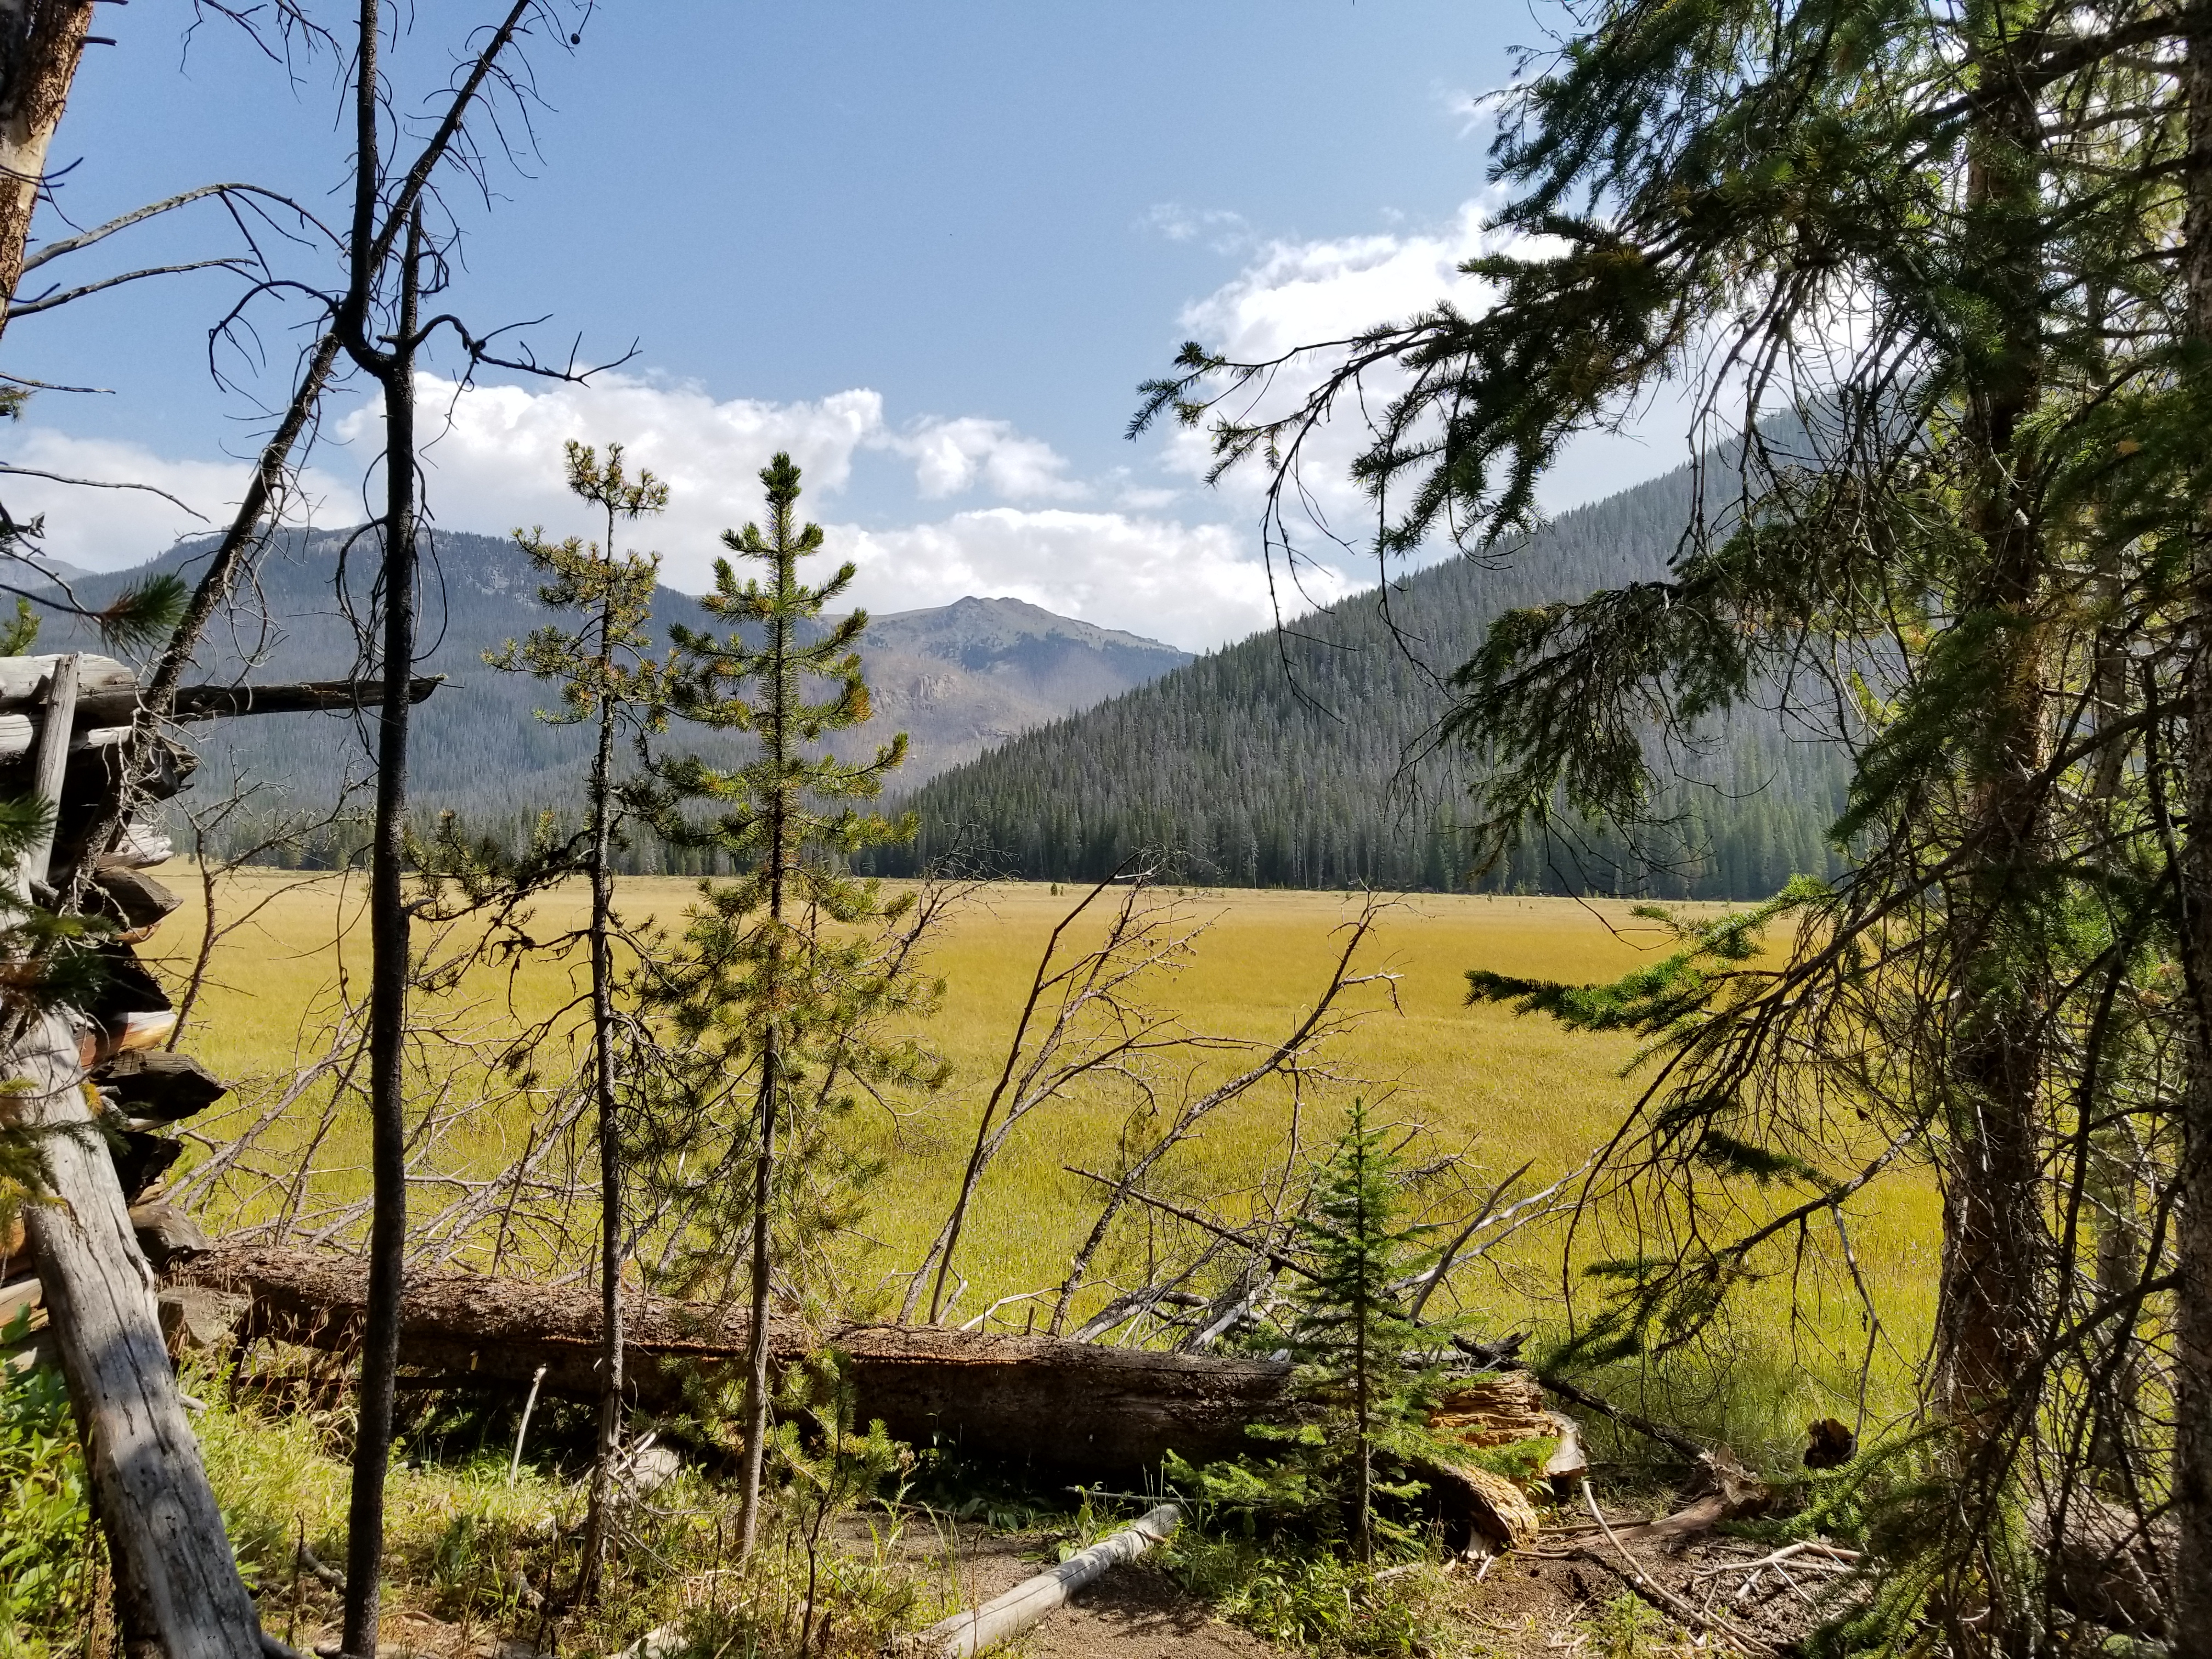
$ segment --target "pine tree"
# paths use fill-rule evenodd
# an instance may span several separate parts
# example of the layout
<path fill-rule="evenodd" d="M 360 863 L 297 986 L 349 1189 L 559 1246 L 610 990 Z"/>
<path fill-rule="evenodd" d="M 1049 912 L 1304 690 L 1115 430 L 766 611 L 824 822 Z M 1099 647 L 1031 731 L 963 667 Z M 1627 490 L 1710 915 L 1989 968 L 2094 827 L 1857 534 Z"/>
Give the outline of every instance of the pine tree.
<path fill-rule="evenodd" d="M 1376 376 L 1394 377 L 1353 472 L 1386 509 L 1379 550 L 1402 556 L 1447 535 L 1509 566 L 1560 447 L 1673 374 L 1701 375 L 1702 410 L 1744 405 L 1719 488 L 1698 501 L 1666 574 L 1509 614 L 1462 672 L 1448 733 L 1478 765 L 1491 853 L 1583 817 L 1650 840 L 1673 757 L 1726 710 L 1770 702 L 1850 750 L 1852 786 L 1831 836 L 1854 856 L 1833 883 L 1792 889 L 1780 965 L 1686 951 L 1672 984 L 1636 988 L 1668 1060 L 1620 1164 L 1621 1180 L 1663 1180 L 1680 1213 L 1732 1218 L 1671 1261 L 1634 1264 L 1632 1301 L 1684 1316 L 1637 1330 L 1663 1350 L 1713 1318 L 1757 1253 L 1925 1151 L 1946 1200 L 1930 1412 L 1949 1437 L 1909 1618 L 1939 1620 L 1960 1649 L 2029 1649 L 2051 1638 L 2051 1584 L 2001 1547 L 2051 1487 L 2085 1479 L 2080 1436 L 2051 1425 L 2111 1387 L 2112 1345 L 2163 1325 L 2165 1285 L 2181 1285 L 2181 1329 L 2212 1332 L 2212 1287 L 2147 1262 L 2117 1305 L 2097 1294 L 2073 1223 L 2102 1174 L 2086 1124 L 2130 1123 L 2139 1209 L 2212 1161 L 2180 1153 L 2176 1097 L 2212 1101 L 2212 1042 L 2152 1054 L 2111 1012 L 2151 1005 L 2201 1034 L 2209 957 L 2178 925 L 2183 823 L 2203 870 L 2203 813 L 2189 812 L 2184 663 L 2210 660 L 2179 620 L 2208 477 L 2202 344 L 2185 339 L 2182 264 L 2212 271 L 2212 76 L 2191 78 L 2212 55 L 2179 14 L 2130 1 L 2088 14 L 2029 0 L 1912 11 L 1870 0 L 1682 7 L 1611 0 L 1579 15 L 1574 41 L 1505 101 L 1494 157 L 1508 193 L 1498 250 L 1468 264 L 1498 296 L 1480 315 L 1442 307 L 1350 342 L 1290 413 L 1216 421 L 1217 455 L 1293 468 L 1302 437 Z M 1196 422 L 1286 366 L 1229 362 L 1194 343 L 1145 410 Z M 2184 1433 L 2173 1471 L 2186 1583 L 2212 1583 L 2212 1435 Z M 1760 1166 L 1798 1187 L 1777 1218 L 1742 1196 Z M 2212 1400 L 2212 1339 L 2173 1380 Z M 2120 702 L 2100 691 L 2097 665 L 2118 652 L 2131 666 Z M 2174 1455 L 2147 1415 L 2130 1432 L 2153 1464 Z"/>
<path fill-rule="evenodd" d="M 628 477 L 621 445 L 609 445 L 604 463 L 592 448 L 570 440 L 564 447 L 570 493 L 602 510 L 605 522 L 603 542 L 547 541 L 541 528 L 515 536 L 535 566 L 553 578 L 538 591 L 546 606 L 581 618 L 573 629 L 551 623 L 485 659 L 491 665 L 560 682 L 564 707 L 559 714 L 538 712 L 550 723 L 595 723 L 596 740 L 586 783 L 587 818 L 580 864 L 592 893 L 586 936 L 591 969 L 591 1089 L 596 1103 L 600 1174 L 601 1389 L 597 1445 L 578 1588 L 580 1598 L 595 1595 L 603 1573 L 611 1520 L 613 1468 L 620 1449 L 623 1402 L 623 1319 L 620 1291 L 628 1238 L 623 1202 L 624 1161 L 616 1054 L 623 1024 L 617 1012 L 615 852 L 625 811 L 615 775 L 616 738 L 627 728 L 640 739 L 664 726 L 665 675 L 652 658 L 651 608 L 659 575 L 659 556 L 617 552 L 617 527 L 665 508 L 667 488 L 648 471 Z"/>
<path fill-rule="evenodd" d="M 1406 1370 L 1401 1358 L 1425 1340 L 1393 1288 L 1413 1274 L 1418 1245 L 1434 1229 L 1402 1220 L 1402 1166 L 1387 1146 L 1386 1129 L 1374 1123 L 1363 1100 L 1353 1101 L 1346 1130 L 1317 1177 L 1296 1233 L 1311 1268 L 1297 1280 L 1292 1352 L 1301 1363 L 1300 1393 L 1348 1424 L 1352 1442 L 1345 1506 L 1347 1530 L 1362 1562 L 1371 1565 L 1375 1550 L 1375 1455 L 1378 1448 L 1402 1450 L 1425 1437 L 1427 1378 Z"/>
<path fill-rule="evenodd" d="M 919 972 L 912 935 L 898 930 L 915 916 L 912 895 L 888 899 L 878 882 L 848 873 L 852 856 L 911 836 L 911 825 L 861 810 L 907 752 L 903 734 L 863 762 L 847 763 L 821 746 L 827 734 L 866 722 L 872 707 L 855 646 L 867 623 L 860 610 L 824 625 L 819 620 L 855 574 L 849 562 L 817 586 L 800 581 L 799 562 L 822 550 L 821 528 L 798 520 L 800 470 L 783 453 L 762 471 L 768 522 L 723 535 L 730 552 L 766 567 L 767 576 L 740 580 L 729 558 L 717 560 L 714 592 L 702 602 L 721 631 L 678 628 L 671 708 L 678 717 L 711 730 L 750 733 L 753 757 L 725 769 L 693 757 L 656 764 L 658 824 L 672 841 L 726 858 L 743 872 L 732 880 L 704 882 L 678 951 L 647 967 L 653 1005 L 690 1054 L 694 1087 L 679 1085 L 653 1152 L 660 1191 L 688 1229 L 672 1253 L 678 1273 L 696 1279 L 733 1264 L 732 1243 L 750 1238 L 750 1273 L 740 1549 L 753 1549 L 769 1418 L 769 1326 L 777 1266 L 776 1220 L 788 1218 L 797 1236 L 842 1218 L 807 1181 L 835 1153 L 821 1131 L 860 1087 L 937 1087 L 945 1068 L 884 1024 L 927 1011 L 938 988 Z M 810 700 L 808 681 L 826 681 L 827 696 Z"/>

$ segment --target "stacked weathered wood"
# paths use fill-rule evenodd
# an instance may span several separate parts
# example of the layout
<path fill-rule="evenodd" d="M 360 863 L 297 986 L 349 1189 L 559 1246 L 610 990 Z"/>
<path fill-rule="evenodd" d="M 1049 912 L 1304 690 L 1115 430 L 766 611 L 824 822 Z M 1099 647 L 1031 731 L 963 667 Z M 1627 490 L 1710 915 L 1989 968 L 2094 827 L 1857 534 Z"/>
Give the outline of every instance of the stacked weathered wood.
<path fill-rule="evenodd" d="M 0 1309 L 44 1304 L 52 1353 L 64 1369 L 82 1434 L 94 1509 L 106 1537 L 126 1649 L 149 1644 L 174 1659 L 252 1659 L 266 1644 L 224 1534 L 172 1370 L 149 1261 L 187 1255 L 201 1243 L 187 1218 L 143 1203 L 179 1149 L 168 1127 L 222 1097 L 222 1085 L 187 1058 L 156 1052 L 175 1025 L 167 994 L 131 951 L 179 902 L 142 871 L 173 852 L 157 824 L 135 811 L 109 846 L 87 845 L 117 798 L 143 805 L 175 793 L 192 770 L 192 756 L 165 722 L 145 744 L 131 741 L 139 696 L 131 670 L 110 659 L 88 655 L 0 659 L 0 794 L 42 799 L 54 808 L 51 831 L 3 872 L 18 899 L 52 906 L 76 900 L 110 921 L 100 988 L 81 1007 L 41 1011 L 22 1021 L 0 1074 L 20 1085 L 0 1100 L 9 1121 L 39 1137 L 50 1194 L 24 1210 L 22 1238 L 0 1241 Z M 184 718 L 329 706 L 330 687 L 307 687 L 257 702 L 230 688 L 198 688 L 181 694 L 175 713 Z M 89 893 L 58 895 L 64 876 L 89 866 Z M 379 700 L 372 688 L 343 688 L 349 707 Z"/>

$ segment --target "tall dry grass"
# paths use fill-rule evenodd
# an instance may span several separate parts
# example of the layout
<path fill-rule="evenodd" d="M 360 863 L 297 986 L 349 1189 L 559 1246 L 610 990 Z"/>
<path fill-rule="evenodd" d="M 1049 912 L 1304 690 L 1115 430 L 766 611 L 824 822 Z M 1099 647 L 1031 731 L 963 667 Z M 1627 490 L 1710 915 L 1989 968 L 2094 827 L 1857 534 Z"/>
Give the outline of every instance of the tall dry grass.
<path fill-rule="evenodd" d="M 1466 1006 L 1462 974 L 1470 967 L 1585 982 L 1617 977 L 1669 943 L 1620 903 L 1422 894 L 1388 911 L 1362 965 L 1395 974 L 1395 996 L 1364 993 L 1365 1018 L 1338 1044 L 1333 1065 L 1346 1079 L 1299 1109 L 1300 1148 L 1320 1152 L 1354 1088 L 1419 1134 L 1421 1157 L 1461 1156 L 1473 1179 L 1495 1179 L 1528 1163 L 1529 1188 L 1572 1171 L 1622 1121 L 1643 1084 L 1622 1073 L 1635 1052 L 1632 1039 L 1575 1035 L 1495 1006 Z M 988 1089 L 1047 936 L 1078 896 L 1032 884 L 1000 884 L 976 890 L 939 939 L 933 960 L 948 997 L 927 1039 L 955 1063 L 955 1082 L 940 1096 L 854 1115 L 845 1131 L 884 1164 L 862 1230 L 840 1252 L 848 1297 L 866 1306 L 887 1301 L 945 1216 Z M 242 870 L 216 887 L 218 922 L 252 913 L 219 946 L 184 1046 L 260 1097 L 318 1050 L 318 1032 L 347 984 L 359 986 L 368 962 L 360 878 Z M 1796 1281 L 1785 1248 L 1770 1279 L 1749 1286 L 1730 1335 L 1665 1380 L 1671 1407 L 1746 1442 L 1784 1445 L 1813 1415 L 1850 1414 L 1868 1334 L 1857 1297 L 1832 1274 Z M 1100 1190 L 1063 1166 L 1111 1170 L 1126 1138 L 1145 1133 L 1125 1091 L 1104 1089 L 1040 1110 L 988 1175 L 961 1250 L 963 1320 L 1000 1297 L 1056 1284 L 1097 1212 Z M 1196 1033 L 1255 1040 L 1282 1036 L 1323 986 L 1355 896 L 1321 893 L 1193 890 L 1173 897 L 1199 933 L 1188 965 L 1159 979 L 1150 994 Z M 1905 1407 L 1937 1267 L 1936 1199 L 1925 1178 L 1910 1173 L 1856 1201 L 1852 1244 L 1887 1328 L 1869 1376 L 1875 1414 Z M 1165 1190 L 1235 1212 L 1293 1151 L 1290 1091 L 1270 1085 L 1228 1107 L 1168 1162 Z M 1555 1226 L 1518 1237 L 1499 1259 L 1455 1275 L 1455 1291 L 1480 1326 L 1563 1328 L 1565 1233 Z M 458 1032 L 511 1030 L 571 1001 L 581 990 L 581 957 L 477 969 L 422 1008 L 430 1022 Z M 203 920 L 197 872 L 174 868 L 164 877 L 191 899 L 143 951 L 179 973 L 190 968 Z M 620 901 L 631 919 L 677 927 L 696 889 L 686 879 L 629 878 Z M 518 1127 L 493 1116 L 471 1128 L 455 1152 L 482 1173 L 514 1156 Z M 1141 1274 L 1159 1222 L 1126 1222 L 1103 1271 L 1109 1284 Z M 545 939 L 582 922 L 586 895 L 576 886 L 541 900 L 530 931 Z M 1585 1226 L 1575 1257 L 1621 1248 L 1618 1216 L 1609 1237 Z M 336 1147 L 366 1146 L 361 1125 L 341 1121 Z M 555 1082 L 574 1067 L 564 1052 L 540 1057 Z"/>

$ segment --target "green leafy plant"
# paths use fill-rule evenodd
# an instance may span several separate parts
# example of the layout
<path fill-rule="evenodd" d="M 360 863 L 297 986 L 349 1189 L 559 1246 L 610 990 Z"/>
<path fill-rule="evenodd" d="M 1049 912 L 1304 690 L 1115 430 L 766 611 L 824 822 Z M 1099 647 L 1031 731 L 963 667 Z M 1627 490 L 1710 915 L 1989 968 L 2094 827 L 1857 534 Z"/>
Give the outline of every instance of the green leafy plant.
<path fill-rule="evenodd" d="M 14 1651 L 24 1633 L 64 1629 L 89 1615 L 99 1588 L 98 1546 L 88 1516 L 87 1480 L 65 1386 L 59 1372 L 45 1367 L 21 1370 L 0 1364 L 0 1630 L 1 1652 Z M 28 1336 L 28 1316 L 20 1313 L 0 1334 L 0 1346 L 20 1343 Z"/>

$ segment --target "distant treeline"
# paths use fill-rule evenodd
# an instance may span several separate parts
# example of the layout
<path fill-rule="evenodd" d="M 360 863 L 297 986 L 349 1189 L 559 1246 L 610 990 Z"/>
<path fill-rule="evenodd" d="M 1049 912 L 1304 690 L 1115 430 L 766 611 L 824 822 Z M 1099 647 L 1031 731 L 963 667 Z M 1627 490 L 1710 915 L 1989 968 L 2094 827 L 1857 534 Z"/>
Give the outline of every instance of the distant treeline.
<path fill-rule="evenodd" d="M 1765 898 L 1794 873 L 1832 874 L 1840 866 L 1826 833 L 1841 811 L 1847 768 L 1836 747 L 1751 710 L 1735 718 L 1682 763 L 1677 782 L 1632 847 L 1615 834 L 1561 835 L 1522 846 L 1478 877 L 1473 872 L 1469 757 L 1434 750 L 1433 733 L 1451 698 L 1444 679 L 1470 657 L 1500 614 L 1662 574 L 1693 509 L 1695 481 L 1687 468 L 1565 515 L 1495 562 L 1457 558 L 1224 649 L 1092 709 L 1032 732 L 933 781 L 907 799 L 922 826 L 915 846 L 875 858 L 884 873 L 909 873 L 932 860 L 962 854 L 1027 879 L 1098 879 L 1141 852 L 1171 851 L 1190 879 L 1235 885 L 1624 893 L 1674 898 Z"/>
<path fill-rule="evenodd" d="M 1447 682 L 1503 612 L 1662 575 L 1695 506 L 1695 479 L 1687 468 L 1565 515 L 1495 562 L 1456 558 L 1209 655 L 1090 710 L 1033 731 L 884 804 L 918 814 L 918 842 L 869 860 L 876 872 L 904 875 L 945 860 L 1031 880 L 1095 880 L 1139 855 L 1167 856 L 1179 877 L 1214 885 L 1614 893 L 1695 898 L 1764 898 L 1795 873 L 1832 874 L 1839 863 L 1825 835 L 1841 811 L 1846 769 L 1835 747 L 1749 710 L 1711 734 L 1632 847 L 1616 835 L 1553 835 L 1474 874 L 1469 757 L 1433 750 L 1432 733 L 1451 700 Z M 467 685 L 466 698 L 443 692 L 424 706 L 416 799 L 424 829 L 453 808 L 470 833 L 512 848 L 527 842 L 544 810 L 574 821 L 582 746 L 576 731 L 534 720 L 542 689 L 482 668 L 475 651 L 532 625 L 511 548 L 482 538 L 441 538 L 446 629 L 434 665 Z M 364 755 L 346 722 L 306 717 L 208 732 L 207 796 L 221 796 L 226 775 L 283 783 L 282 811 L 294 818 L 368 775 Z M 350 644 L 314 604 L 317 562 L 301 548 L 270 571 L 293 618 L 270 669 L 340 661 Z M 332 822 L 256 855 L 263 860 L 326 867 L 354 861 L 367 842 L 362 824 Z M 701 855 L 641 836 L 623 857 L 630 873 L 709 873 Z M 279 813 L 274 791 L 266 812 L 248 803 L 210 838 L 210 851 L 234 854 L 264 840 Z"/>

